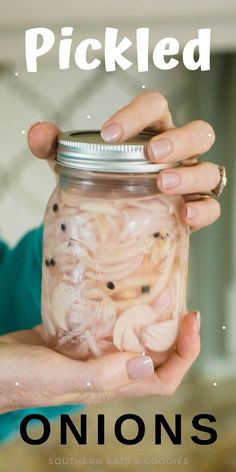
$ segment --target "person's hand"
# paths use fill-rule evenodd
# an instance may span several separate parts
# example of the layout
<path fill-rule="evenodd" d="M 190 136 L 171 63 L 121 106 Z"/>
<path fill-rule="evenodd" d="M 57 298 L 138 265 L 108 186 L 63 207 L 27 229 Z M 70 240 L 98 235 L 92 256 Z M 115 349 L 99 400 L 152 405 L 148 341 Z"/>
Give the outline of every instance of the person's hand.
<path fill-rule="evenodd" d="M 180 128 L 174 127 L 166 99 L 157 92 L 149 92 L 138 96 L 126 106 L 117 112 L 102 125 L 101 134 L 105 142 L 122 142 L 144 130 L 158 133 L 149 142 L 146 150 L 151 161 L 162 163 L 183 161 L 184 167 L 163 170 L 157 177 L 157 185 L 160 191 L 165 194 L 180 194 L 184 196 L 185 202 L 182 207 L 181 214 L 183 221 L 189 225 L 193 231 L 213 223 L 220 215 L 220 205 L 214 198 L 200 196 L 201 193 L 209 194 L 221 180 L 218 166 L 209 162 L 203 162 L 196 165 L 197 157 L 210 149 L 216 139 L 211 124 L 201 120 L 194 121 Z M 59 130 L 55 124 L 43 122 L 31 127 L 28 134 L 28 141 L 30 149 L 36 157 L 47 159 L 52 168 L 56 154 L 56 142 Z"/>
<path fill-rule="evenodd" d="M 32 406 L 53 405 L 76 403 L 97 403 L 118 398 L 155 395 L 168 395 L 174 392 L 200 351 L 199 317 L 195 312 L 184 316 L 175 350 L 164 364 L 154 371 L 153 363 L 149 357 L 123 352 L 108 355 L 85 362 L 70 359 L 52 350 L 45 345 L 41 327 L 4 336 L 0 340 L 0 352 L 6 362 L 2 364 L 2 372 L 0 377 L 4 379 L 4 384 L 6 404 L 1 400 L 2 409 L 8 410 Z M 186 160 L 208 150 L 214 141 L 214 133 L 210 125 L 201 121 L 194 122 L 178 130 L 174 128 L 165 99 L 157 93 L 148 93 L 136 98 L 127 106 L 111 117 L 102 127 L 102 137 L 110 142 L 125 140 L 146 128 L 161 133 L 151 140 L 148 149 L 149 159 L 154 159 L 151 144 L 160 140 L 162 150 L 167 150 L 166 143 L 163 139 L 167 138 L 169 154 L 163 161 Z M 173 189 L 163 189 L 163 175 L 167 176 L 167 171 L 161 171 L 156 183 L 163 193 L 176 193 L 188 195 L 189 193 L 208 192 L 217 185 L 220 178 L 217 165 L 205 163 L 195 167 L 191 166 L 172 171 L 172 183 L 174 173 L 180 177 L 181 183 Z M 28 134 L 29 146 L 35 156 L 46 159 L 53 169 L 59 130 L 53 123 L 42 122 L 31 127 Z M 220 215 L 219 205 L 214 199 L 208 199 L 184 205 L 182 209 L 182 219 L 195 229 L 210 224 Z M 191 218 L 187 218 L 187 211 L 192 207 Z"/>
<path fill-rule="evenodd" d="M 194 312 L 183 317 L 181 328 L 175 350 L 163 365 L 154 370 L 152 361 L 148 356 L 138 355 L 134 353 L 120 352 L 87 361 L 79 361 L 68 358 L 54 351 L 46 346 L 41 324 L 31 330 L 26 330 L 8 334 L 0 337 L 0 377 L 1 381 L 0 390 L 0 413 L 29 407 L 48 406 L 82 403 L 92 404 L 127 397 L 135 397 L 157 395 L 170 395 L 174 392 L 200 351 L 199 320 L 198 313 Z"/>

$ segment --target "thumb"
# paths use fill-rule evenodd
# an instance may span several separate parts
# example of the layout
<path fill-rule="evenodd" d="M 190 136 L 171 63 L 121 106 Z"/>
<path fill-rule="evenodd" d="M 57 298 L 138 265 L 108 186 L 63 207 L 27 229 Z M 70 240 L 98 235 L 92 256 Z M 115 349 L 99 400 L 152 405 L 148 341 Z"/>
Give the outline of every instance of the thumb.
<path fill-rule="evenodd" d="M 130 384 L 137 380 L 137 381 L 148 377 L 154 374 L 154 366 L 151 358 L 148 356 L 140 354 L 124 352 L 119 352 L 107 355 L 83 363 L 79 362 L 79 380 L 78 377 L 78 361 L 75 361 L 75 369 L 77 369 L 77 376 L 73 376 L 78 379 L 77 385 L 73 385 L 76 389 L 80 389 L 82 381 L 84 391 L 97 393 L 113 391 L 119 388 Z M 81 370 L 81 364 L 83 364 L 83 368 Z"/>
<path fill-rule="evenodd" d="M 29 129 L 27 137 L 29 147 L 32 153 L 37 157 L 41 159 L 52 159 L 56 157 L 57 138 L 60 132 L 59 128 L 55 124 L 48 122 L 40 122 L 35 124 Z"/>
<path fill-rule="evenodd" d="M 100 361 L 96 359 L 94 362 L 94 368 L 97 373 L 97 377 L 98 387 L 102 387 L 103 391 L 113 390 L 131 383 L 136 380 L 141 380 L 154 374 L 154 366 L 151 357 L 142 354 L 138 355 L 135 353 L 120 352 L 120 353 L 111 354 L 106 356 Z"/>
<path fill-rule="evenodd" d="M 27 137 L 29 147 L 32 153 L 37 157 L 41 159 L 47 159 L 48 164 L 52 171 L 54 172 L 55 165 L 56 161 L 55 162 L 57 143 L 57 139 L 60 132 L 59 128 L 55 124 L 48 122 L 42 122 L 34 124 L 29 130 Z"/>

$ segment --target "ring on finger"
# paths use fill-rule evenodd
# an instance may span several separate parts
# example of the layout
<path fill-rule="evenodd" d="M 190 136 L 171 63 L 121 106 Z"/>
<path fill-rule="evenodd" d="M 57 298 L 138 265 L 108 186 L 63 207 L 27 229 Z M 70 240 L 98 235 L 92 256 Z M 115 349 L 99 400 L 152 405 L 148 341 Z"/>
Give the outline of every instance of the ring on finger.
<path fill-rule="evenodd" d="M 220 177 L 220 179 L 216 187 L 211 190 L 211 194 L 216 196 L 219 197 L 222 193 L 227 183 L 227 181 L 226 170 L 224 166 L 218 166 Z"/>
<path fill-rule="evenodd" d="M 183 161 L 182 162 L 182 166 L 194 166 L 199 164 L 199 160 L 198 162 L 197 157 L 192 157 L 188 158 Z"/>

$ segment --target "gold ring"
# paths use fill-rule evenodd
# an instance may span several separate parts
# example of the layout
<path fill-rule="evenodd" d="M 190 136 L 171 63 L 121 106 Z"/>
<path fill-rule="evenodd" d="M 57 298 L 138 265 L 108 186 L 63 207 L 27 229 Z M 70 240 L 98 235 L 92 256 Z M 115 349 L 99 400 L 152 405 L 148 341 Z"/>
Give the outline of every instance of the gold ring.
<path fill-rule="evenodd" d="M 227 183 L 227 179 L 225 167 L 223 166 L 218 166 L 219 171 L 220 175 L 220 180 L 219 182 L 214 189 L 211 190 L 211 194 L 212 194 L 218 197 L 221 195 Z"/>

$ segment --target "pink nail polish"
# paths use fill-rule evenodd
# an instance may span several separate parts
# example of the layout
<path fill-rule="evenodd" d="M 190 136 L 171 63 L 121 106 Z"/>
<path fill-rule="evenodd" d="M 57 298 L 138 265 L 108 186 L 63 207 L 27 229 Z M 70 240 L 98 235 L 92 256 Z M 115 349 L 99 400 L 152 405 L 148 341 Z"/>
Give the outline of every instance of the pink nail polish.
<path fill-rule="evenodd" d="M 181 182 L 181 178 L 179 174 L 170 172 L 166 173 L 163 172 L 162 174 L 161 172 L 159 177 L 161 182 L 161 187 L 164 189 L 171 189 L 177 187 Z"/>
<path fill-rule="evenodd" d="M 109 143 L 113 143 L 118 142 L 122 135 L 122 131 L 119 125 L 115 124 L 111 124 L 104 128 L 101 132 L 101 136 L 103 140 Z"/>
<path fill-rule="evenodd" d="M 189 219 L 193 219 L 197 217 L 199 213 L 199 212 L 198 208 L 191 206 L 187 206 L 186 211 L 186 218 Z"/>
<path fill-rule="evenodd" d="M 127 361 L 127 368 L 128 374 L 131 379 L 142 379 L 151 376 L 154 372 L 154 367 L 152 359 L 148 356 L 146 356 L 140 355 L 142 356 L 132 358 Z"/>
<path fill-rule="evenodd" d="M 151 143 L 150 145 L 153 157 L 156 160 L 158 160 L 167 156 L 171 153 L 172 149 L 172 144 L 170 140 L 166 139 L 158 139 L 158 140 Z"/>

